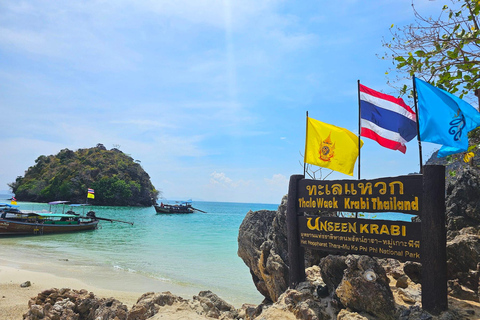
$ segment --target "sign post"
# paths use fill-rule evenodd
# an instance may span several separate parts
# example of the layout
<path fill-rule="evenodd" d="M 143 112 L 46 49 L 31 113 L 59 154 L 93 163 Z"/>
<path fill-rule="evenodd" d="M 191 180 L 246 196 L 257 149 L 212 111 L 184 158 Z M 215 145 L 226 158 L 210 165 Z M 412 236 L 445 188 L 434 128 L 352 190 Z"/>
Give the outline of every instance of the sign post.
<path fill-rule="evenodd" d="M 298 222 L 297 206 L 298 182 L 305 177 L 302 175 L 293 175 L 290 177 L 287 208 L 287 215 L 286 219 L 287 225 L 287 242 L 288 246 L 289 270 L 289 284 L 290 288 L 294 288 L 296 285 L 305 280 L 305 273 L 304 250 L 300 245 Z"/>
<path fill-rule="evenodd" d="M 423 181 L 424 197 L 421 222 L 422 228 L 422 238 L 421 242 L 422 252 L 422 307 L 433 314 L 437 314 L 448 309 L 447 290 L 446 239 L 445 214 L 445 167 L 438 165 L 424 166 L 424 177 Z"/>

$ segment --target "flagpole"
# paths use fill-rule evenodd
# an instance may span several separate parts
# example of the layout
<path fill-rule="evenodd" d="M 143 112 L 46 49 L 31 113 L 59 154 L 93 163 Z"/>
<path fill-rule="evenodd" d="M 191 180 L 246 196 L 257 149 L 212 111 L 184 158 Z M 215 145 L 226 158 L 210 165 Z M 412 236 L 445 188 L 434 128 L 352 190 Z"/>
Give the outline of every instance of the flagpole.
<path fill-rule="evenodd" d="M 306 111 L 306 131 L 305 142 L 304 159 L 304 171 L 303 175 L 305 179 L 306 173 L 306 163 L 305 161 L 307 149 L 307 145 L 308 131 L 308 111 Z"/>
<path fill-rule="evenodd" d="M 417 95 L 415 81 L 415 76 L 413 76 L 413 90 L 414 100 L 414 104 L 416 115 L 417 133 L 417 137 L 419 148 L 420 169 L 420 174 L 423 174 L 423 169 L 422 150 L 421 139 L 420 135 L 419 122 L 419 116 L 417 104 Z"/>
<path fill-rule="evenodd" d="M 357 80 L 358 88 L 358 178 L 360 181 L 361 173 L 361 155 L 360 151 L 361 147 L 361 141 L 360 137 L 361 133 L 361 112 L 360 93 L 360 80 Z"/>

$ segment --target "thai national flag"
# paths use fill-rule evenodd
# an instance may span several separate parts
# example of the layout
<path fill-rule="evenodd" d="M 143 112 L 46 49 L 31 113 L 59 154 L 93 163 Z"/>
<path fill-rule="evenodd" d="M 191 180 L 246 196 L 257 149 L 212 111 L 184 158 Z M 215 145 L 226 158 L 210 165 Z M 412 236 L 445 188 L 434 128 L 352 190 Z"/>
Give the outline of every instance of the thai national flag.
<path fill-rule="evenodd" d="M 360 84 L 361 132 L 361 136 L 375 140 L 381 145 L 387 148 L 400 151 L 406 153 L 406 143 L 414 138 L 417 134 L 416 115 L 410 107 L 404 103 L 403 99 L 395 97 L 378 92 Z"/>
<path fill-rule="evenodd" d="M 88 188 L 88 193 L 94 194 L 94 189 Z"/>

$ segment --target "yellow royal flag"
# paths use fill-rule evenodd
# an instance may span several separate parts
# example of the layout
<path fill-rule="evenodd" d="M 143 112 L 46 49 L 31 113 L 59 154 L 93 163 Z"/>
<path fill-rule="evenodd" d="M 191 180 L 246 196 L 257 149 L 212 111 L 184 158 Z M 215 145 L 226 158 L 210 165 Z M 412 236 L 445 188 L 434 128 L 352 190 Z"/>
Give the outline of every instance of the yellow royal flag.
<path fill-rule="evenodd" d="M 95 199 L 93 198 L 95 198 L 94 193 L 94 189 L 88 188 L 87 198 Z"/>
<path fill-rule="evenodd" d="M 346 129 L 332 125 L 307 117 L 307 129 L 305 149 L 304 162 L 344 173 L 353 176 L 353 170 L 359 153 L 358 142 L 358 136 Z M 360 145 L 363 146 L 363 140 Z"/>

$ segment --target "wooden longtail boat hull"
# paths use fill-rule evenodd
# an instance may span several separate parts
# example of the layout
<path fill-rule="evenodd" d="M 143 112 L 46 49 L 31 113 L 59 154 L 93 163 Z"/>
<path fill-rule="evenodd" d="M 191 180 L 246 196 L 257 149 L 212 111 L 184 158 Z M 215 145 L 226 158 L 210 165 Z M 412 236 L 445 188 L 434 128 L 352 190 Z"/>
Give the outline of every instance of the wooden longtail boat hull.
<path fill-rule="evenodd" d="M 178 208 L 163 207 L 156 205 L 154 206 L 157 214 L 189 214 L 194 212 L 194 210 L 192 208 L 188 207 L 176 207 Z"/>
<path fill-rule="evenodd" d="M 95 220 L 87 222 L 81 222 L 79 223 L 74 221 L 70 222 L 66 222 L 46 223 L 36 222 L 16 221 L 13 219 L 0 219 L 0 235 L 37 235 L 57 233 L 64 233 L 81 231 L 92 230 L 96 229 L 99 221 Z"/>

